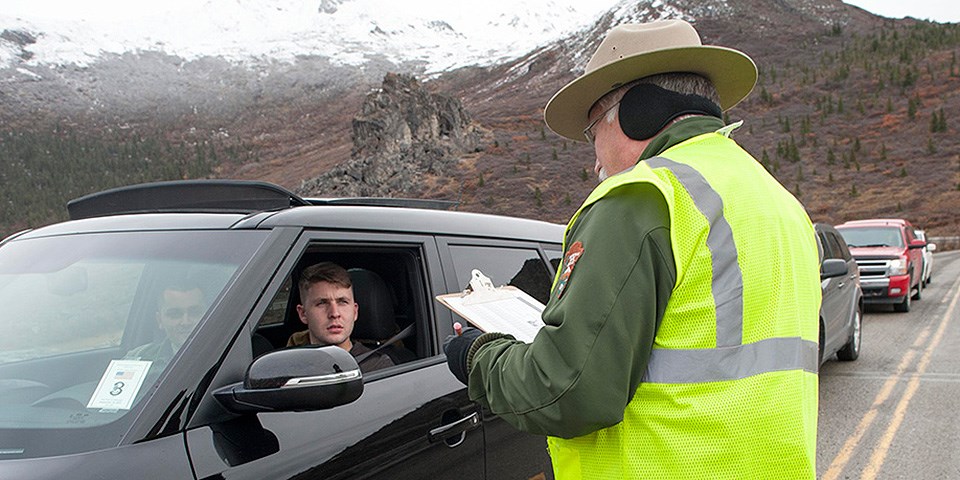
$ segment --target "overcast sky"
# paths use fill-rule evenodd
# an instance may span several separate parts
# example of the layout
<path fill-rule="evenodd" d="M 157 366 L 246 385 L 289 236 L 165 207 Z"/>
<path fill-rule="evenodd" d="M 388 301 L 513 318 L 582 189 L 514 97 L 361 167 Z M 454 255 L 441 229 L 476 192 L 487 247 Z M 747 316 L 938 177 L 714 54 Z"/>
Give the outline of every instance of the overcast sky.
<path fill-rule="evenodd" d="M 951 22 L 960 22 L 960 3 L 956 0 L 843 0 L 849 4 L 854 5 L 881 16 L 893 18 L 902 18 L 908 16 L 919 19 L 923 19 L 946 23 Z"/>
<path fill-rule="evenodd" d="M 69 18 L 94 18 L 119 20 L 133 16 L 150 16 L 157 13 L 176 9 L 180 6 L 194 5 L 197 0 L 167 0 L 160 2 L 149 0 L 2 0 L 4 9 L 9 14 L 18 15 Z M 898 18 L 909 16 L 920 19 L 927 19 L 942 22 L 960 22 L 960 3 L 956 0 L 844 0 L 845 2 L 883 16 Z M 431 0 L 403 0 L 411 8 L 434 8 L 438 5 L 449 4 L 445 1 Z M 496 6 L 500 3 L 510 4 L 514 1 L 488 0 Z M 615 0 L 599 0 L 603 3 L 615 4 Z"/>

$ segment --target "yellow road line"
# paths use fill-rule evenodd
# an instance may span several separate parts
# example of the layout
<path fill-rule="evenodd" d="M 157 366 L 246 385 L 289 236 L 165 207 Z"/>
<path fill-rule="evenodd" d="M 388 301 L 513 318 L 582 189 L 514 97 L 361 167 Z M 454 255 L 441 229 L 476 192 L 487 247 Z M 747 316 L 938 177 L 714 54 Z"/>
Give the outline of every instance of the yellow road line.
<path fill-rule="evenodd" d="M 941 341 L 945 330 L 951 318 L 954 309 L 960 296 L 960 289 L 954 296 L 948 309 L 941 321 L 938 329 L 924 353 L 918 365 L 917 370 L 910 381 L 906 390 L 895 410 L 893 419 L 884 434 L 880 442 L 874 449 L 869 462 L 861 477 L 865 480 L 871 480 L 875 479 L 881 468 L 895 436 L 905 416 L 909 403 L 919 387 L 920 379 L 928 366 L 933 352 Z"/>
<path fill-rule="evenodd" d="M 872 424 L 878 414 L 879 406 L 886 401 L 898 381 L 901 374 L 912 361 L 915 355 L 915 351 L 911 349 L 902 359 L 894 374 L 888 377 L 869 410 L 863 417 L 854 431 L 847 439 L 828 469 L 821 478 L 821 480 L 836 480 L 851 458 L 854 450 L 858 445 L 860 441 Z M 922 333 L 920 337 L 927 337 Z"/>
<path fill-rule="evenodd" d="M 930 335 L 931 326 L 927 326 L 917 337 L 908 351 L 903 356 L 894 373 L 889 376 L 872 403 L 870 410 L 864 415 L 854 431 L 847 439 L 820 480 L 836 480 L 849 462 L 854 451 L 879 414 L 879 407 L 887 400 L 906 369 L 912 362 L 916 354 L 916 349 L 922 346 Z M 960 289 L 958 289 L 944 319 L 948 319 L 960 295 Z M 946 323 L 943 319 L 936 335 L 942 335 Z M 924 356 L 929 362 L 929 353 L 933 350 L 929 348 Z M 915 375 L 914 380 L 919 381 Z M 877 455 L 876 449 L 873 455 Z M 956 288 L 955 284 L 952 288 Z"/>

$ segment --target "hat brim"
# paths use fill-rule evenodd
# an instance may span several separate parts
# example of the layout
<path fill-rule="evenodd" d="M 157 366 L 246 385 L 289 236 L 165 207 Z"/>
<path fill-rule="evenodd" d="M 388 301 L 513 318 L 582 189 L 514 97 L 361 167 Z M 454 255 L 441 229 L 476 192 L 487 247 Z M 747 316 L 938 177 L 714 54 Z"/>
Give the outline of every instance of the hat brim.
<path fill-rule="evenodd" d="M 589 111 L 596 101 L 609 92 L 634 80 L 663 73 L 684 72 L 699 74 L 711 80 L 718 91 L 721 109 L 725 111 L 737 104 L 751 92 L 757 80 L 757 69 L 750 57 L 736 50 L 717 46 L 694 46 L 660 50 L 629 56 L 603 66 L 572 81 L 557 92 L 545 106 L 544 119 L 549 128 L 558 134 L 575 141 L 586 141 L 582 131 L 588 122 Z"/>

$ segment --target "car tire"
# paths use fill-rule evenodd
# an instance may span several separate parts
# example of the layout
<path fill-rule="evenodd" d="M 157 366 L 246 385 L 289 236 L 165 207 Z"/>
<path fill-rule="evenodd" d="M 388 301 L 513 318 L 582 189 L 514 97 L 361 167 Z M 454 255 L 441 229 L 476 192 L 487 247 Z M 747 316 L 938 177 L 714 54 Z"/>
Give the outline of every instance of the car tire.
<path fill-rule="evenodd" d="M 837 351 L 837 358 L 842 361 L 852 361 L 857 360 L 860 352 L 861 340 L 862 313 L 860 308 L 856 308 L 852 321 L 853 325 L 852 326 L 853 330 L 848 341 L 841 349 Z"/>
<path fill-rule="evenodd" d="M 894 305 L 894 311 L 898 312 L 903 313 L 909 312 L 911 308 L 911 296 L 908 292 L 908 294 L 904 296 L 904 300 L 900 303 Z"/>
<path fill-rule="evenodd" d="M 916 288 L 916 292 L 912 297 L 913 300 L 921 300 L 922 298 L 923 282 L 922 280 L 917 284 Z"/>

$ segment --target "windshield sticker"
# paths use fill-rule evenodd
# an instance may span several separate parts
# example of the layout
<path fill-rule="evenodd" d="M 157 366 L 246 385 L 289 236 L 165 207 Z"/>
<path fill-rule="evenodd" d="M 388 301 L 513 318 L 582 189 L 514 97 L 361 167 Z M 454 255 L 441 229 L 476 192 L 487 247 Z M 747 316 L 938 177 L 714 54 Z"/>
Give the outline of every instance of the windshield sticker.
<path fill-rule="evenodd" d="M 125 410 L 130 409 L 152 363 L 151 361 L 128 360 L 112 360 L 103 375 L 86 408 Z"/>

